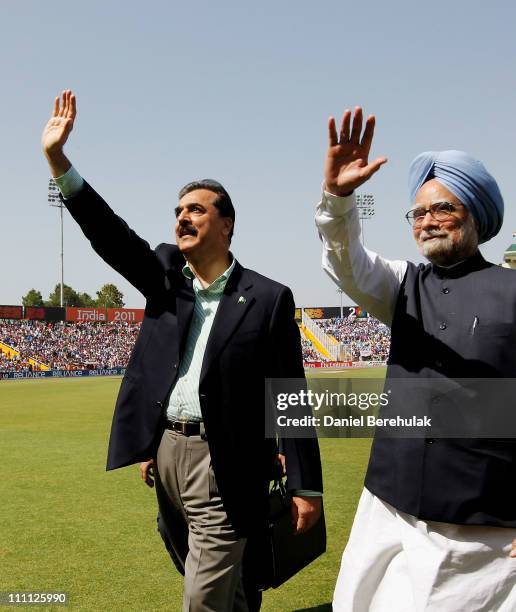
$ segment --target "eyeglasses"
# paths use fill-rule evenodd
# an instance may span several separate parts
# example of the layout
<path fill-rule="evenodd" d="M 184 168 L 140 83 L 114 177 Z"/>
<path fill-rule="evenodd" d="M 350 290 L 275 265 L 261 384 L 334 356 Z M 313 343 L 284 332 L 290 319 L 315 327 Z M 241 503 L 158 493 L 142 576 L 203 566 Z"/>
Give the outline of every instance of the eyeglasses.
<path fill-rule="evenodd" d="M 433 218 L 438 221 L 446 221 L 457 209 L 456 205 L 445 201 L 439 202 L 433 204 L 427 208 L 419 207 L 412 209 L 406 213 L 405 217 L 410 225 L 413 227 L 417 227 L 421 225 L 425 216 L 429 212 L 432 217 Z"/>

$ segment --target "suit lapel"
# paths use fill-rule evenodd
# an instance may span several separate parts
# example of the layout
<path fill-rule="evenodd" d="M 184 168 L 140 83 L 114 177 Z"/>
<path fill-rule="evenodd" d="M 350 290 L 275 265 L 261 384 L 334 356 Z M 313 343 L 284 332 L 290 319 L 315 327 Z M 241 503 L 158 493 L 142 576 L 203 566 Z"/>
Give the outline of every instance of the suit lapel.
<path fill-rule="evenodd" d="M 200 378 L 201 383 L 214 360 L 228 341 L 242 319 L 246 314 L 254 301 L 254 297 L 249 293 L 252 283 L 246 277 L 245 271 L 237 261 L 235 267 L 227 283 L 218 308 L 208 340 L 203 360 Z"/>
<path fill-rule="evenodd" d="M 178 356 L 179 360 L 182 359 L 184 352 L 187 336 L 190 326 L 194 310 L 195 300 L 195 295 L 192 286 L 192 281 L 189 279 L 183 279 L 184 283 L 180 288 L 176 296 L 178 331 L 179 336 L 178 349 L 179 353 Z"/>

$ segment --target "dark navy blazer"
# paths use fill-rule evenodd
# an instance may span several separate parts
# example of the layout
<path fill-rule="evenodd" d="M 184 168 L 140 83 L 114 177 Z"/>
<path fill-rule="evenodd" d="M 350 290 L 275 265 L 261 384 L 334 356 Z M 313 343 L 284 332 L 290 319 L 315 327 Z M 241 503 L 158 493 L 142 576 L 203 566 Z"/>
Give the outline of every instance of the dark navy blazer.
<path fill-rule="evenodd" d="M 294 301 L 290 289 L 253 271 L 244 268 L 237 262 L 225 288 L 207 344 L 199 385 L 199 397 L 214 471 L 225 508 L 236 530 L 242 534 L 248 533 L 259 517 L 263 519 L 267 488 L 276 451 L 276 441 L 265 439 L 265 378 L 303 378 L 304 374 L 299 330 L 294 318 Z M 116 469 L 154 456 L 163 431 L 163 416 L 167 398 L 176 380 L 194 307 L 195 298 L 191 282 L 181 274 L 185 261 L 177 246 L 163 243 L 154 250 L 119 218 L 86 182 L 80 193 L 64 202 L 97 253 L 146 297 L 145 315 L 116 402 L 108 451 L 107 470 Z M 283 440 L 283 450 L 286 456 L 289 488 L 322 491 L 322 477 L 318 445 L 315 439 Z"/>

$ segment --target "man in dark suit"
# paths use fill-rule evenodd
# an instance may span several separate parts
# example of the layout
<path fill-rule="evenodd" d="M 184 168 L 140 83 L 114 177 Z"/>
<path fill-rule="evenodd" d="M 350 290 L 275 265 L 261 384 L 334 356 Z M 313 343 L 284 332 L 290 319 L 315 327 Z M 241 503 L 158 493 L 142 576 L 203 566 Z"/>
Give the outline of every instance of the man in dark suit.
<path fill-rule="evenodd" d="M 43 149 L 67 207 L 98 254 L 146 296 L 145 316 L 117 400 L 109 445 L 107 469 L 114 469 L 138 462 L 153 461 L 159 507 L 173 546 L 185 573 L 183 610 L 258 610 L 260 603 L 252 570 L 244 558 L 257 559 L 249 550 L 265 528 L 267 491 L 277 450 L 275 440 L 265 439 L 265 378 L 300 378 L 304 376 L 299 333 L 294 318 L 294 303 L 290 289 L 241 266 L 228 251 L 234 224 L 234 209 L 228 194 L 218 182 L 207 180 L 190 183 L 181 190 L 176 213 L 176 245 L 161 244 L 154 250 L 131 229 L 80 176 L 62 152 L 76 116 L 75 96 L 67 89 L 55 102 L 53 114 L 43 133 Z M 315 439 L 284 440 L 289 489 L 293 490 L 293 520 L 297 531 L 307 530 L 320 515 L 322 484 L 318 446 Z"/>

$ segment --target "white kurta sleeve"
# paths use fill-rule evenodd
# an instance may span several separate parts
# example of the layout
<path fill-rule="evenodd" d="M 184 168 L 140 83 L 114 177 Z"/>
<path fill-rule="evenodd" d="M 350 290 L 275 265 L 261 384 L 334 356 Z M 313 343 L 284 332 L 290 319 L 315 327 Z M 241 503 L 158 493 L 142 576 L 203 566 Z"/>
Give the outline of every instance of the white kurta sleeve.
<path fill-rule="evenodd" d="M 407 261 L 401 261 L 384 259 L 376 253 L 364 248 L 360 239 L 360 223 L 353 193 L 350 197 L 338 197 L 324 191 L 321 202 L 317 206 L 315 220 L 323 245 L 322 267 L 339 287 L 362 307 L 381 321 L 390 326 L 392 321 L 395 306 L 401 283 L 407 270 Z"/>

